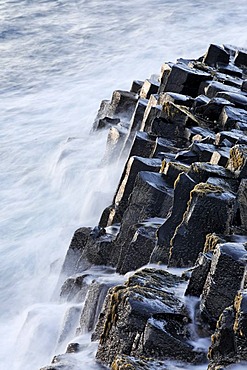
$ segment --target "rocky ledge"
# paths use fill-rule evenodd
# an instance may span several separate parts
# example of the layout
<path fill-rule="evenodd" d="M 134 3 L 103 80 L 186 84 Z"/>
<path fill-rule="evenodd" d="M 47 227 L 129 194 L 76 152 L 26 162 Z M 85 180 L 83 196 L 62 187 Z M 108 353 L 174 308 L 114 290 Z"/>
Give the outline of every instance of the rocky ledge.
<path fill-rule="evenodd" d="M 247 295 L 246 276 L 247 254 L 247 209 L 247 50 L 230 45 L 210 45 L 205 55 L 196 60 L 179 59 L 176 63 L 164 63 L 159 76 L 154 75 L 144 81 L 134 81 L 130 91 L 114 90 L 111 101 L 102 102 L 93 126 L 95 130 L 109 129 L 104 162 L 127 158 L 120 181 L 111 205 L 104 210 L 97 226 L 80 228 L 74 234 L 63 265 L 61 276 L 65 281 L 61 290 L 61 299 L 72 302 L 66 317 L 62 336 L 66 337 L 69 331 L 78 336 L 86 332 L 92 333 L 92 340 L 98 343 L 96 358 L 97 362 L 113 370 L 122 369 L 168 369 L 167 360 L 187 364 L 204 364 L 208 370 L 224 369 L 247 360 Z M 119 275 L 120 284 L 114 285 L 113 280 L 102 280 L 93 272 L 96 265 Z M 73 369 L 73 361 L 67 363 L 68 357 L 60 355 L 53 358 L 53 364 L 42 369 Z M 80 343 L 70 343 L 67 350 L 71 357 L 82 350 Z M 120 276 L 128 273 L 124 281 Z"/>

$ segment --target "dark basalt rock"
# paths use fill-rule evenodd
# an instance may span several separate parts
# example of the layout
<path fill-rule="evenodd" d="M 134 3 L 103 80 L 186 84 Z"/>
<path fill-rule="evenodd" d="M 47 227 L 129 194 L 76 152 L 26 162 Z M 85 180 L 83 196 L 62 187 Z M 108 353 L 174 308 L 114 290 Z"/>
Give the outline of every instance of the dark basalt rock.
<path fill-rule="evenodd" d="M 187 131 L 186 131 L 184 126 L 179 124 L 173 123 L 171 123 L 165 119 L 159 118 L 155 118 L 152 123 L 151 128 L 151 132 L 152 134 L 165 139 L 168 139 L 172 137 L 174 140 L 176 145 L 186 145 L 187 143 Z"/>
<path fill-rule="evenodd" d="M 208 275 L 211 266 L 212 254 L 213 253 L 201 253 L 198 258 L 193 269 L 192 269 L 190 278 L 189 283 L 185 292 L 185 296 L 191 296 L 200 297 L 202 293 L 204 285 Z"/>
<path fill-rule="evenodd" d="M 234 129 L 230 131 L 222 131 L 216 134 L 215 137 L 215 144 L 218 146 L 222 146 L 222 145 L 226 139 L 229 143 L 230 148 L 231 147 L 235 144 L 247 144 L 247 137 L 243 135 L 243 132 L 239 130 Z"/>
<path fill-rule="evenodd" d="M 155 146 L 152 153 L 151 152 L 151 157 L 158 157 L 164 159 L 164 154 L 165 152 L 167 157 L 170 156 L 170 158 L 175 158 L 176 153 L 180 150 L 174 146 L 174 142 L 172 140 L 166 139 L 159 137 L 157 137 L 156 140 Z"/>
<path fill-rule="evenodd" d="M 247 125 L 246 121 L 240 121 L 236 123 L 236 129 L 241 130 L 243 133 L 244 134 L 246 135 L 247 133 Z"/>
<path fill-rule="evenodd" d="M 237 108 L 247 109 L 247 96 L 243 95 L 243 93 L 239 93 L 223 92 L 219 92 L 218 94 L 217 92 L 217 97 L 220 98 L 225 99 L 232 103 Z"/>
<path fill-rule="evenodd" d="M 141 122 L 140 130 L 143 131 L 150 133 L 151 131 L 152 122 L 153 122 L 155 118 L 159 118 L 161 116 L 162 112 L 162 106 L 160 105 L 156 105 L 158 104 L 158 100 L 156 95 L 151 95 L 145 111 L 143 117 L 142 124 Z"/>
<path fill-rule="evenodd" d="M 158 262 L 160 261 L 167 264 L 170 250 L 170 242 L 177 226 L 182 222 L 183 215 L 186 210 L 187 206 L 187 202 L 189 201 L 191 191 L 194 187 L 196 183 L 185 173 L 181 173 L 178 178 L 175 184 L 174 193 L 173 204 L 172 208 L 171 213 L 167 219 L 164 223 L 158 230 L 157 234 L 158 238 L 157 244 L 153 252 L 151 259 L 152 262 Z"/>
<path fill-rule="evenodd" d="M 234 61 L 235 65 L 239 66 L 240 67 L 247 67 L 247 50 L 243 51 L 245 50 L 238 50 L 236 54 L 235 60 Z"/>
<path fill-rule="evenodd" d="M 139 172 L 131 196 L 130 195 L 128 206 L 123 216 L 119 234 L 115 243 L 112 256 L 112 263 L 114 267 L 117 263 L 121 263 L 125 259 L 126 251 L 126 246 L 128 246 L 134 235 L 137 228 L 132 226 L 150 217 L 158 217 L 165 218 L 172 204 L 173 194 L 173 189 L 167 182 L 162 174 L 158 174 L 151 172 Z"/>
<path fill-rule="evenodd" d="M 212 156 L 212 155 L 216 149 L 216 148 L 214 145 L 205 143 L 195 142 L 191 145 L 191 151 L 193 151 L 196 155 L 197 153 L 198 161 L 203 162 L 209 162 Z"/>
<path fill-rule="evenodd" d="M 177 126 L 177 130 L 183 130 L 181 129 L 187 125 L 185 124 L 190 124 L 198 125 L 200 122 L 190 111 L 188 108 L 183 106 L 177 105 L 169 101 L 168 101 L 163 104 L 163 109 L 160 117 L 167 121 L 169 123 L 173 124 Z"/>
<path fill-rule="evenodd" d="M 165 291 L 169 291 L 174 292 L 175 288 L 179 287 L 180 284 L 184 283 L 185 279 L 173 274 L 165 270 L 161 270 L 154 268 L 144 268 L 144 269 L 136 271 L 132 276 L 131 275 L 125 285 L 130 287 L 131 286 L 135 287 L 137 285 L 143 287 L 147 286 L 152 289 L 160 289 L 160 290 L 164 289 L 164 283 L 165 285 Z"/>
<path fill-rule="evenodd" d="M 181 173 L 188 173 L 189 169 L 190 171 L 190 166 L 189 166 L 186 164 L 173 160 L 168 160 L 167 162 L 166 155 L 164 159 L 162 162 L 162 166 L 160 172 L 166 176 L 166 181 L 173 187 L 178 177 Z"/>
<path fill-rule="evenodd" d="M 84 333 L 90 332 L 94 329 L 99 317 L 100 312 L 102 308 L 104 300 L 106 296 L 107 292 L 112 285 L 113 284 L 109 284 L 101 283 L 97 281 L 93 281 L 89 288 L 81 314 L 80 319 L 80 325 L 77 331 L 77 335 L 80 335 Z"/>
<path fill-rule="evenodd" d="M 203 94 L 210 98 L 214 98 L 217 94 L 218 93 L 224 91 L 230 92 L 237 93 L 239 92 L 239 88 L 232 86 L 218 81 L 212 80 L 214 81 L 208 81 L 202 82 L 199 88 L 199 93 L 202 94 Z"/>
<path fill-rule="evenodd" d="M 113 91 L 111 102 L 107 100 L 102 101 L 97 116 L 93 125 L 94 131 L 101 127 L 99 127 L 99 121 L 106 117 L 116 119 L 120 119 L 126 122 L 129 122 L 134 112 L 138 99 L 138 95 L 132 92 L 119 90 Z"/>
<path fill-rule="evenodd" d="M 106 120 L 110 120 L 113 118 L 107 115 L 110 115 L 110 101 L 108 100 L 103 100 L 101 103 L 98 111 L 94 122 L 93 125 L 93 130 L 97 130 L 102 128 L 102 124 L 101 122 L 99 126 L 99 123 L 100 121 L 106 118 Z"/>
<path fill-rule="evenodd" d="M 117 126 L 115 127 L 111 127 L 109 130 L 107 139 L 106 150 L 105 154 L 102 160 L 103 163 L 110 163 L 110 161 L 115 161 L 117 160 L 119 156 L 119 152 L 120 152 L 124 144 L 124 142 L 127 132 L 126 128 L 121 126 Z"/>
<path fill-rule="evenodd" d="M 229 106 L 225 106 L 222 110 L 221 115 L 220 113 L 219 121 L 218 123 L 220 128 L 224 130 L 230 130 L 236 128 L 237 128 L 237 123 L 240 122 L 246 122 L 247 118 L 247 111 L 243 109 L 231 107 Z"/>
<path fill-rule="evenodd" d="M 61 288 L 61 292 L 60 295 L 63 301 L 64 300 L 71 301 L 79 303 L 79 302 L 83 302 L 84 299 L 86 295 L 88 288 L 88 284 L 90 283 L 91 277 L 88 273 L 84 275 L 78 275 L 74 277 L 69 277 L 64 283 Z"/>
<path fill-rule="evenodd" d="M 218 95 L 214 98 L 210 99 L 208 103 L 200 106 L 195 109 L 195 113 L 203 116 L 211 121 L 216 121 L 218 120 L 224 106 L 234 106 L 234 104 L 228 100 L 226 96 L 228 96 L 227 93 L 223 93 L 221 92 L 216 94 Z"/>
<path fill-rule="evenodd" d="M 202 106 L 206 105 L 210 100 L 211 99 L 206 96 L 202 94 L 200 95 L 199 95 L 195 98 L 194 99 L 193 108 L 195 109 Z"/>
<path fill-rule="evenodd" d="M 190 167 L 188 174 L 194 181 L 199 182 L 205 182 L 207 181 L 209 177 L 218 177 L 226 180 L 235 178 L 234 174 L 229 170 L 221 166 L 209 163 L 203 162 L 194 162 Z"/>
<path fill-rule="evenodd" d="M 138 94 L 139 94 L 144 83 L 144 81 L 136 80 L 134 80 L 131 87 L 130 92 L 132 92 Z"/>
<path fill-rule="evenodd" d="M 245 290 L 241 290 L 236 296 L 234 301 L 234 305 L 229 307 L 224 310 L 217 323 L 217 326 L 215 332 L 212 337 L 212 343 L 209 349 L 208 355 L 210 362 L 207 370 L 214 370 L 222 366 L 226 366 L 227 370 L 229 364 L 238 363 L 244 365 L 247 358 L 247 295 Z M 230 370 L 231 366 L 229 366 L 229 370 Z"/>
<path fill-rule="evenodd" d="M 75 353 L 80 351 L 80 347 L 79 343 L 69 343 L 66 350 L 66 353 Z"/>
<path fill-rule="evenodd" d="M 246 211 L 247 207 L 247 179 L 242 179 L 239 187 L 237 200 L 238 200 L 240 215 L 241 225 L 246 231 L 247 229 L 247 215 Z"/>
<path fill-rule="evenodd" d="M 141 279 L 141 285 L 138 285 L 138 277 L 134 282 L 133 286 L 130 280 L 130 286 L 127 281 L 126 287 L 116 287 L 109 291 L 108 305 L 103 330 L 101 334 L 100 341 L 96 358 L 104 364 L 109 365 L 114 361 L 115 356 L 121 354 L 139 356 L 139 350 L 142 354 L 142 348 L 143 344 L 145 348 L 145 353 L 150 354 L 155 358 L 168 359 L 173 358 L 172 352 L 168 350 L 169 343 L 176 343 L 176 352 L 180 354 L 180 359 L 186 361 L 190 358 L 194 362 L 202 361 L 203 355 L 194 351 L 186 341 L 189 335 L 187 326 L 189 319 L 181 301 L 180 301 L 167 289 L 166 282 L 167 276 L 170 282 L 172 275 L 162 271 L 146 269 L 143 273 Z M 156 322 L 163 319 L 164 331 L 159 332 L 159 337 L 164 346 L 160 346 L 159 341 L 154 342 L 151 332 L 151 327 Z M 155 274 L 155 280 L 151 279 L 154 272 Z M 175 277 L 175 285 L 179 278 Z"/>
<path fill-rule="evenodd" d="M 165 89 L 166 85 L 174 63 L 168 62 L 170 63 L 165 63 L 161 66 L 160 81 L 160 87 L 158 91 L 159 94 L 163 93 Z"/>
<path fill-rule="evenodd" d="M 242 83 L 241 90 L 245 92 L 247 92 L 247 80 L 244 80 Z"/>
<path fill-rule="evenodd" d="M 227 167 L 230 156 L 230 148 L 224 148 L 223 146 L 223 148 L 215 150 L 212 154 L 210 161 L 211 164 L 219 165 L 220 166 Z"/>
<path fill-rule="evenodd" d="M 235 198 L 231 193 L 226 192 L 221 188 L 204 183 L 200 183 L 191 191 L 190 200 L 182 222 L 177 228 L 171 241 L 171 247 L 169 260 L 168 262 L 169 266 L 174 266 L 178 267 L 185 266 L 192 266 L 195 262 L 199 253 L 203 251 L 206 235 L 212 232 L 225 233 L 229 233 L 234 212 Z"/>
<path fill-rule="evenodd" d="M 224 309 L 232 304 L 235 296 L 240 288 L 245 273 L 245 269 L 247 258 L 247 252 L 242 243 L 226 243 L 222 244 L 219 244 L 215 250 L 212 259 L 211 268 L 204 286 L 200 307 L 201 317 L 213 327 L 215 327 L 217 320 Z"/>
<path fill-rule="evenodd" d="M 219 319 L 217 325 L 215 332 L 212 337 L 212 341 L 211 345 L 209 349 L 208 356 L 210 363 L 207 370 L 216 370 L 216 366 L 222 366 L 224 367 L 236 361 L 236 350 L 233 327 L 235 319 L 235 313 L 232 305 L 224 310 Z"/>
<path fill-rule="evenodd" d="M 207 183 L 217 187 L 221 187 L 224 191 L 229 192 L 235 195 L 236 195 L 239 187 L 239 181 L 236 179 L 226 179 L 214 177 L 210 177 L 207 179 Z M 236 207 L 234 213 L 232 222 L 233 221 L 234 223 L 235 218 L 238 217 L 238 207 L 236 203 Z"/>
<path fill-rule="evenodd" d="M 204 63 L 210 66 L 216 67 L 218 63 L 222 63 L 227 64 L 229 63 L 230 56 L 228 52 L 224 50 L 224 48 L 220 46 L 213 44 L 211 44 L 206 54 L 203 59 L 203 63 Z"/>
<path fill-rule="evenodd" d="M 125 255 L 123 260 L 119 259 L 116 270 L 119 274 L 124 274 L 130 271 L 133 271 L 149 263 L 150 257 L 152 253 L 155 246 L 156 238 L 156 233 L 157 229 L 160 225 L 163 219 L 150 219 L 150 221 L 143 222 L 138 228 L 133 237 L 129 245 L 126 245 Z"/>
<path fill-rule="evenodd" d="M 128 158 L 131 158 L 133 156 L 140 156 L 146 158 L 150 157 L 155 145 L 155 138 L 151 135 L 145 132 L 136 132 L 136 134 L 131 148 L 129 153 Z"/>
<path fill-rule="evenodd" d="M 130 149 L 136 132 L 140 129 L 142 122 L 144 113 L 146 109 L 148 101 L 147 99 L 139 99 L 134 112 L 132 120 L 131 120 L 128 132 L 123 148 L 121 155 L 122 157 L 125 153 L 126 155 Z"/>
<path fill-rule="evenodd" d="M 119 124 L 120 123 L 120 119 L 119 118 L 115 118 L 105 117 L 101 119 L 99 119 L 98 126 L 97 128 L 99 129 L 112 128 L 110 127 L 115 126 Z"/>
<path fill-rule="evenodd" d="M 150 94 L 156 94 L 158 91 L 160 84 L 158 81 L 153 78 L 151 79 L 149 79 L 145 80 L 140 92 L 140 97 L 143 98 L 150 99 L 148 98 L 152 95 Z"/>
<path fill-rule="evenodd" d="M 82 251 L 84 250 L 89 239 L 92 228 L 86 227 L 84 227 L 76 230 L 72 239 L 63 264 L 62 270 L 62 274 L 66 275 L 64 276 L 69 276 L 75 274 L 77 267 L 78 260 L 80 259 Z M 85 270 L 89 267 L 90 267 L 91 264 L 85 261 Z"/>
<path fill-rule="evenodd" d="M 227 239 L 229 236 L 217 234 L 215 233 L 211 233 L 207 234 L 205 243 L 203 253 L 213 252 L 216 248 L 218 244 L 221 244 L 226 242 L 226 238 Z M 232 240 L 227 240 L 228 241 L 234 241 Z"/>
<path fill-rule="evenodd" d="M 242 70 L 237 67 L 229 64 L 222 67 L 222 65 L 220 65 L 220 68 L 218 67 L 217 71 L 214 76 L 214 79 L 226 85 L 238 88 L 239 89 L 241 89 L 242 83 Z M 224 70 L 225 69 L 227 73 L 229 70 L 230 74 L 225 74 L 225 72 L 221 73 L 220 71 Z M 236 75 L 237 73 L 238 77 L 234 76 L 235 73 Z M 233 75 L 233 76 L 231 75 L 232 73 Z"/>
<path fill-rule="evenodd" d="M 163 104 L 162 108 L 159 108 L 159 106 L 156 106 L 157 114 L 149 125 L 149 130 L 154 134 L 160 137 L 176 140 L 181 139 L 186 139 L 186 134 L 185 125 L 189 118 L 194 120 L 197 125 L 196 118 L 192 116 L 190 112 L 184 107 L 178 106 L 171 102 L 168 101 Z"/>
<path fill-rule="evenodd" d="M 157 107 L 161 107 L 160 100 L 160 95 L 156 93 L 157 94 L 151 94 L 148 100 L 148 103 L 145 111 L 143 117 L 141 128 L 141 130 L 148 131 L 143 128 L 148 126 L 147 125 L 146 121 L 150 113 L 151 109 Z M 151 115 L 149 119 L 150 121 L 151 117 Z"/>
<path fill-rule="evenodd" d="M 111 370 L 148 370 L 152 369 L 163 370 L 168 370 L 168 369 L 165 363 L 161 361 L 159 361 L 152 359 L 139 359 L 132 356 L 122 355 L 117 355 L 113 362 L 111 366 Z"/>
<path fill-rule="evenodd" d="M 199 161 L 199 155 L 195 152 L 190 149 L 189 150 L 185 150 L 181 151 L 176 155 L 175 159 L 185 164 L 191 164 L 195 162 Z"/>
<path fill-rule="evenodd" d="M 94 129 L 109 128 L 109 132 L 105 160 L 126 160 L 126 165 L 111 205 L 104 210 L 99 225 L 93 228 L 82 228 L 76 231 L 70 245 L 62 270 L 63 275 L 70 276 L 62 286 L 61 298 L 71 301 L 58 342 L 63 345 L 74 334 L 77 326 L 77 335 L 95 329 L 91 339 L 100 341 L 96 357 L 102 367 L 109 366 L 113 369 L 165 369 L 168 359 L 192 365 L 205 361 L 205 353 L 199 350 L 200 340 L 215 330 L 208 356 L 210 361 L 208 370 L 222 370 L 247 360 L 247 294 L 245 290 L 247 283 L 246 273 L 247 255 L 246 183 L 247 175 L 247 85 L 246 81 L 247 61 L 247 50 L 228 45 L 210 45 L 206 54 L 198 59 L 179 59 L 176 64 L 167 62 L 162 66 L 160 77 L 154 76 L 144 81 L 134 81 L 130 91 L 114 90 L 111 101 L 105 100 L 101 103 L 94 125 Z M 109 265 L 122 274 L 142 267 L 150 263 L 168 263 L 169 267 L 192 267 L 183 273 L 184 279 L 162 270 L 144 268 L 136 272 L 124 285 L 112 287 L 108 281 L 82 272 L 95 265 Z M 54 356 L 52 366 L 43 369 L 78 369 L 75 359 L 81 348 L 79 343 L 74 343 L 65 355 Z M 185 291 L 186 299 L 180 300 L 177 295 Z M 191 346 L 199 339 L 197 347 Z M 185 279 L 189 280 L 186 290 Z M 82 309 L 81 302 L 86 299 Z"/>
<path fill-rule="evenodd" d="M 247 243 L 247 236 L 239 235 L 236 234 L 224 235 L 212 233 L 213 234 L 208 234 L 206 237 L 206 241 L 204 247 L 203 253 L 212 252 L 218 247 L 218 244 L 231 243 L 238 243 L 243 244 Z"/>
<path fill-rule="evenodd" d="M 162 81 L 164 85 L 163 92 L 174 92 L 183 94 L 188 95 L 195 98 L 198 94 L 198 90 L 201 82 L 212 79 L 210 74 L 202 71 L 191 68 L 182 63 L 176 64 L 171 67 L 170 73 L 167 79 L 166 83 Z"/>
<path fill-rule="evenodd" d="M 111 217 L 107 220 L 107 224 L 104 226 L 109 226 L 113 223 L 120 222 L 128 204 L 128 200 L 131 193 L 133 189 L 136 178 L 138 173 L 142 171 L 146 171 L 159 172 L 161 165 L 161 159 L 145 158 L 141 157 L 133 156 L 127 162 L 124 170 L 116 193 L 113 200 L 114 204 L 113 203 Z"/>
<path fill-rule="evenodd" d="M 198 137 L 197 141 L 202 141 L 202 139 L 204 143 L 213 144 L 214 144 L 215 140 L 215 132 L 209 129 L 210 128 L 205 128 L 196 126 L 190 128 L 192 138 L 190 139 L 193 141 L 195 141 L 195 136 Z M 200 140 L 199 138 L 200 136 Z"/>
<path fill-rule="evenodd" d="M 138 98 L 136 94 L 128 91 L 118 90 L 117 90 L 113 92 L 111 103 L 111 114 L 118 118 L 122 116 L 127 118 L 128 119 L 132 116 L 136 107 L 136 104 L 138 100 Z"/>
<path fill-rule="evenodd" d="M 184 322 L 188 320 L 186 316 L 170 314 L 154 314 L 151 319 L 149 319 L 145 327 L 144 333 L 140 337 L 137 349 L 133 351 L 133 354 L 137 356 L 141 356 L 157 358 L 163 360 L 167 359 L 181 361 L 196 364 L 206 362 L 206 357 L 205 353 L 196 352 L 191 344 L 186 342 L 187 336 L 189 337 L 189 333 L 186 333 Z"/>
<path fill-rule="evenodd" d="M 229 53 L 231 57 L 235 57 L 236 54 L 239 48 L 236 46 L 229 44 L 223 44 L 224 49 Z"/>
<path fill-rule="evenodd" d="M 171 102 L 175 104 L 176 105 L 180 105 L 190 107 L 194 104 L 194 99 L 191 97 L 187 95 L 171 92 L 165 92 L 167 93 L 160 94 L 160 104 L 162 105 L 167 102 Z"/>
<path fill-rule="evenodd" d="M 109 264 L 109 257 L 111 252 L 112 246 L 112 240 L 116 237 L 111 234 L 107 234 L 102 228 L 97 227 L 93 229 L 91 228 L 81 228 L 76 231 L 73 237 L 66 256 L 65 259 L 62 270 L 62 274 L 71 275 L 80 273 L 84 271 L 93 265 L 105 265 Z"/>
<path fill-rule="evenodd" d="M 246 290 L 244 291 L 240 291 L 237 295 L 234 302 L 234 308 L 236 312 L 234 326 L 233 326 L 235 338 L 237 353 L 239 359 L 243 360 L 247 360 L 247 292 Z"/>
<path fill-rule="evenodd" d="M 226 65 L 227 64 L 218 63 L 217 66 L 218 71 L 222 73 L 227 75 L 227 76 L 231 75 L 230 76 L 236 77 L 241 79 L 242 77 L 242 70 L 232 63 L 230 61 L 230 63 Z"/>

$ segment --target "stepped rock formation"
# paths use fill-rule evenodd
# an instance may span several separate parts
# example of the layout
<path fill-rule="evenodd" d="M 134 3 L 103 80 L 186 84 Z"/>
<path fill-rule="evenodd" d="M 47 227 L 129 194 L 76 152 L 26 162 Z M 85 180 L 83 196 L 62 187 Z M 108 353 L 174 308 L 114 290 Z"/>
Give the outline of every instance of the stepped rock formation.
<path fill-rule="evenodd" d="M 113 370 L 131 369 L 169 369 L 167 361 L 173 360 L 188 364 L 204 364 L 209 370 L 224 369 L 233 364 L 247 360 L 247 285 L 246 281 L 247 251 L 246 220 L 247 188 L 247 50 L 230 45 L 210 45 L 204 56 L 196 60 L 179 59 L 176 63 L 163 63 L 159 77 L 155 75 L 144 81 L 134 81 L 130 91 L 115 90 L 110 101 L 102 102 L 93 126 L 95 130 L 109 129 L 104 162 L 126 159 L 126 164 L 112 202 L 102 213 L 98 226 L 79 228 L 74 234 L 63 265 L 61 276 L 66 280 L 62 287 L 61 298 L 74 303 L 70 320 L 79 315 L 77 335 L 87 332 L 92 332 L 92 341 L 99 342 L 95 360 Z M 55 356 L 52 365 L 42 369 L 73 369 L 73 352 L 79 357 L 81 349 L 79 342 L 70 344 L 67 350 L 68 355 Z M 100 265 L 104 269 L 122 274 L 133 272 L 119 283 L 101 281 L 91 268 Z M 209 350 L 195 344 L 199 339 L 213 335 Z M 173 267 L 180 267 L 179 277 L 168 271 Z M 192 311 L 190 302 L 198 302 Z"/>

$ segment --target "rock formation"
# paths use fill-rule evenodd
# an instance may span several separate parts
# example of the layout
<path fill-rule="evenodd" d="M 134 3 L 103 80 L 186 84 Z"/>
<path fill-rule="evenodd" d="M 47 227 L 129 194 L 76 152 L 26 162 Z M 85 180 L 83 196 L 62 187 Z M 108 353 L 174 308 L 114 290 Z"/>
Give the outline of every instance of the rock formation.
<path fill-rule="evenodd" d="M 247 197 L 247 50 L 230 45 L 210 45 L 204 56 L 196 60 L 179 59 L 176 63 L 163 63 L 160 76 L 155 75 L 144 81 L 134 81 L 130 91 L 115 90 L 110 101 L 102 102 L 93 126 L 95 130 L 109 129 L 104 163 L 125 158 L 126 164 L 112 202 L 102 213 L 98 225 L 91 227 L 82 227 L 75 232 L 68 250 L 62 270 L 62 276 L 67 279 L 62 287 L 61 298 L 74 302 L 78 310 L 78 303 L 85 302 L 80 314 L 76 335 L 92 331 L 92 340 L 98 342 L 96 361 L 112 370 L 133 369 L 168 369 L 167 361 L 173 360 L 191 364 L 204 364 L 210 370 L 223 369 L 229 365 L 247 360 L 247 295 L 246 291 L 247 239 L 246 201 Z M 133 273 L 115 285 L 111 282 L 102 282 L 92 268 L 99 265 L 113 273 L 124 274 L 128 272 Z M 73 368 L 73 364 L 66 365 L 67 357 L 55 356 L 52 366 L 43 369 Z M 212 340 L 209 350 L 194 344 L 211 335 Z M 80 353 L 80 343 L 72 343 L 70 353 Z M 180 267 L 178 275 L 170 273 L 172 267 Z M 191 302 L 196 302 L 192 310 Z"/>

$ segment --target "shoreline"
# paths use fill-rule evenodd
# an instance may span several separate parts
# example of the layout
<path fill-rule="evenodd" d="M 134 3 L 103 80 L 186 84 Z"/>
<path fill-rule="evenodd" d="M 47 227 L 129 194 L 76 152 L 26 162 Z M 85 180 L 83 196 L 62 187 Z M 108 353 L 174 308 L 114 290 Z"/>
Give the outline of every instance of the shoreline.
<path fill-rule="evenodd" d="M 97 226 L 80 228 L 74 233 L 62 270 L 62 275 L 68 277 L 62 288 L 62 297 L 76 303 L 85 301 L 83 310 L 70 313 L 71 321 L 76 314 L 80 319 L 80 326 L 76 333 L 93 332 L 93 340 L 100 341 L 96 357 L 99 362 L 116 370 L 126 368 L 132 369 L 160 367 L 166 369 L 166 361 L 174 360 L 192 364 L 207 363 L 207 348 L 196 348 L 190 343 L 214 335 L 208 354 L 210 370 L 247 360 L 245 352 L 246 309 L 245 274 L 247 255 L 245 247 L 247 223 L 246 217 L 247 99 L 247 51 L 228 45 L 223 46 L 211 45 L 206 54 L 197 60 L 179 59 L 177 63 L 166 63 L 162 66 L 160 77 L 155 75 L 144 81 L 134 81 L 130 91 L 115 90 L 110 101 L 103 101 L 93 126 L 95 130 L 109 129 L 106 151 L 103 161 L 107 162 L 128 159 L 111 205 L 104 210 Z M 113 287 L 109 284 L 96 281 L 88 282 L 84 272 L 92 266 L 109 266 L 121 274 L 138 271 L 123 285 Z M 176 292 L 176 287 L 188 283 L 185 293 L 186 297 L 197 297 L 199 302 L 192 316 Z M 63 364 L 63 356 L 54 356 L 53 365 L 41 369 L 59 369 Z M 169 268 L 184 268 L 184 273 L 179 278 L 169 272 Z M 68 345 L 68 353 L 80 353 L 80 344 Z M 159 263 L 169 265 L 166 274 L 158 267 Z M 137 270 L 153 262 L 157 267 Z"/>

